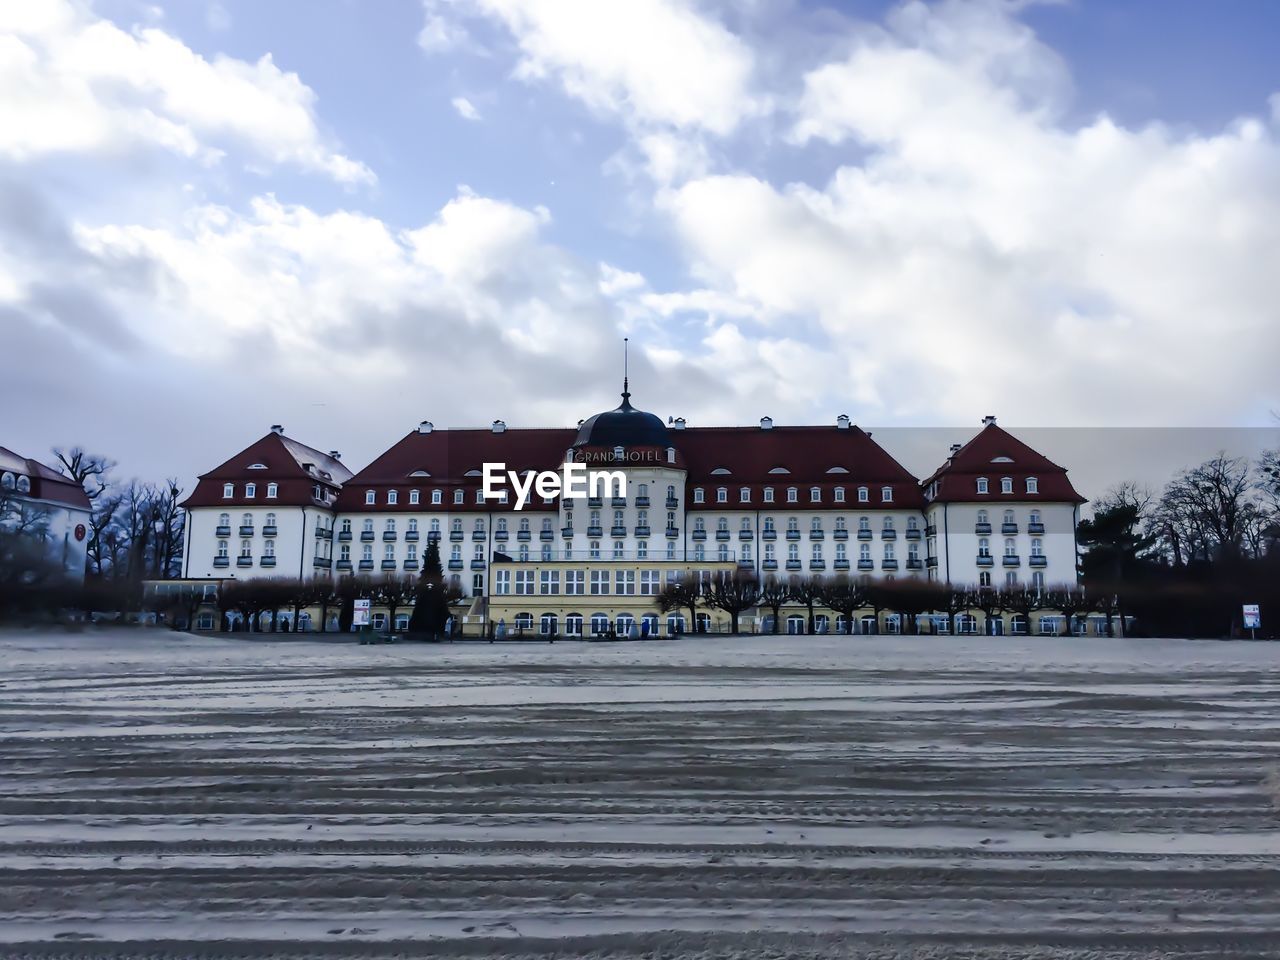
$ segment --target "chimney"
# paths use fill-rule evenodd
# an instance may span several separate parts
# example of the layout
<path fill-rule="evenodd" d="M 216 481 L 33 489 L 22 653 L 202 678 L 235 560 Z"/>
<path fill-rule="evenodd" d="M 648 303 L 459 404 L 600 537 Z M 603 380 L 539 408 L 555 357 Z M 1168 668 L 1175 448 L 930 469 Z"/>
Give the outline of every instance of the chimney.
<path fill-rule="evenodd" d="M 336 460 L 340 460 L 341 456 L 340 452 L 335 450 L 329 451 L 329 455 L 332 459 Z"/>
<path fill-rule="evenodd" d="M 505 421 L 499 419 L 494 421 L 491 428 L 493 433 L 497 434 L 505 432 L 507 428 Z"/>
<path fill-rule="evenodd" d="M 278 424 L 274 424 L 270 428 L 272 432 L 278 435 L 283 435 L 284 429 L 282 425 Z"/>
<path fill-rule="evenodd" d="M 679 430 L 685 429 L 686 425 L 686 419 L 682 417 L 677 417 L 673 422 L 674 429 Z"/>
<path fill-rule="evenodd" d="M 839 414 L 836 419 L 836 423 L 837 429 L 844 430 L 848 430 L 850 426 L 850 417 L 845 414 Z"/>
<path fill-rule="evenodd" d="M 433 430 L 433 422 L 425 420 L 418 425 L 417 432 L 421 434 L 430 434 Z"/>
<path fill-rule="evenodd" d="M 760 430 L 771 430 L 773 426 L 773 422 L 772 418 L 768 416 L 765 416 L 760 419 Z"/>
<path fill-rule="evenodd" d="M 984 426 L 996 425 L 996 416 L 992 415 L 988 415 L 982 418 L 982 422 Z"/>
<path fill-rule="evenodd" d="M 958 443 L 950 445 L 950 452 L 949 459 L 954 457 L 961 449 L 962 445 Z"/>

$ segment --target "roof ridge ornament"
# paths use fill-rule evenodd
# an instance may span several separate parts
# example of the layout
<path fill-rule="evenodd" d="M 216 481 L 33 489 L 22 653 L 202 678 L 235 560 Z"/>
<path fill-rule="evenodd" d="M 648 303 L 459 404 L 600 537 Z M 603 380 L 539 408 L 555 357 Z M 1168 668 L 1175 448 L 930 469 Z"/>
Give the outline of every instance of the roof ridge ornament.
<path fill-rule="evenodd" d="M 624 377 L 621 408 L 630 409 L 631 407 L 629 400 L 630 396 L 629 387 L 629 359 L 628 350 L 629 338 L 623 337 L 624 349 Z"/>

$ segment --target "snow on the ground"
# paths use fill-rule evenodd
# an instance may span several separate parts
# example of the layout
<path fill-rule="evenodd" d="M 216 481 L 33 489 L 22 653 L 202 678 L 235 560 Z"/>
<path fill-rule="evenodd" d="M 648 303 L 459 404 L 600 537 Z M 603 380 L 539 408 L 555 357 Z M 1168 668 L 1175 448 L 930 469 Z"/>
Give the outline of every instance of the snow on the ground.
<path fill-rule="evenodd" d="M 1280 761 L 1280 644 L 1062 638 L 774 637 L 635 642 L 361 646 L 327 639 L 197 637 L 160 631 L 106 629 L 81 633 L 0 633 L 0 957 L 388 957 L 392 956 L 667 957 L 1055 957 L 1280 956 L 1280 816 L 1264 779 Z"/>

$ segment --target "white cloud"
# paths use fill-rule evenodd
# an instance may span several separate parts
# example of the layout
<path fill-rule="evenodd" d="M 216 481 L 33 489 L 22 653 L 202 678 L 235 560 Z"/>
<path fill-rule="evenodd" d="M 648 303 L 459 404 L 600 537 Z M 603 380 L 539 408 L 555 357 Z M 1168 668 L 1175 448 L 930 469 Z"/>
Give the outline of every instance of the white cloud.
<path fill-rule="evenodd" d="M 337 151 L 319 131 L 314 114 L 314 93 L 293 73 L 277 69 L 269 54 L 252 63 L 223 56 L 207 60 L 164 31 L 150 26 L 129 32 L 60 0 L 39 4 L 11 4 L 0 9 L 0 154 L 23 162 L 56 153 L 114 150 L 146 144 L 212 164 L 230 149 L 244 149 L 252 158 L 314 170 L 343 183 L 371 183 L 376 179 L 369 168 Z"/>
<path fill-rule="evenodd" d="M 207 5 L 205 14 L 206 24 L 210 30 L 217 32 L 224 32 L 230 29 L 232 25 L 232 19 L 230 13 L 223 4 L 215 1 Z"/>
<path fill-rule="evenodd" d="M 458 96 L 451 99 L 451 104 L 459 115 L 463 118 L 470 121 L 478 121 L 482 118 L 479 112 L 469 99 L 462 96 Z"/>
<path fill-rule="evenodd" d="M 847 59 L 815 68 L 806 77 L 792 132 L 795 141 L 849 142 L 865 153 L 818 188 L 799 183 L 781 188 L 746 173 L 696 178 L 659 194 L 704 288 L 753 307 L 755 320 L 780 327 L 817 321 L 809 361 L 838 353 L 873 417 L 974 417 L 989 412 L 1054 422 L 1211 422 L 1257 415 L 1275 403 L 1273 358 L 1280 355 L 1280 329 L 1274 321 L 1280 276 L 1271 266 L 1280 252 L 1280 146 L 1274 128 L 1246 119 L 1212 136 L 1176 132 L 1158 125 L 1129 130 L 1103 116 L 1078 129 L 1066 125 L 1059 105 L 1070 85 L 1058 58 L 998 4 L 912 4 L 895 16 L 890 29 L 862 33 Z M 799 360 L 777 372 L 785 390 L 809 374 Z"/>
<path fill-rule="evenodd" d="M 566 93 L 597 111 L 644 125 L 661 124 L 688 131 L 706 131 L 720 136 L 731 132 L 743 118 L 763 112 L 767 105 L 751 91 L 753 57 L 750 49 L 722 25 L 681 0 L 631 0 L 625 3 L 601 3 L 594 0 L 474 0 L 453 5 L 455 15 L 463 10 L 497 20 L 513 33 L 522 54 L 515 75 L 528 81 L 555 80 Z M 442 29 L 434 20 L 442 15 L 434 5 L 428 12 L 428 24 L 433 36 Z"/>

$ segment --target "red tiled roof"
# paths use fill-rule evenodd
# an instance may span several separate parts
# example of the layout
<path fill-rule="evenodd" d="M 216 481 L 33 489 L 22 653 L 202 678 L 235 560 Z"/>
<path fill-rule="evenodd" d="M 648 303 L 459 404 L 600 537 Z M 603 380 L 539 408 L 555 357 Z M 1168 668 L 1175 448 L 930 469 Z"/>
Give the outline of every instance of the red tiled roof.
<path fill-rule="evenodd" d="M 0 447 L 0 473 L 5 472 L 27 476 L 31 482 L 30 493 L 19 494 L 36 499 L 59 503 L 75 508 L 87 510 L 91 508 L 90 500 L 81 485 L 36 460 L 22 457 L 7 448 Z"/>
<path fill-rule="evenodd" d="M 994 423 L 990 423 L 920 485 L 926 490 L 936 481 L 938 490 L 932 502 L 990 502 L 1040 500 L 1046 502 L 1085 503 L 1085 499 L 1073 487 L 1064 468 L 1054 463 Z M 1029 476 L 1036 478 L 1039 492 L 1033 495 L 1026 492 L 1026 480 Z M 980 476 L 988 478 L 988 494 L 977 494 L 977 480 Z M 1001 493 L 1001 480 L 1007 476 L 1013 480 L 1013 493 Z"/>
<path fill-rule="evenodd" d="M 336 458 L 273 431 L 210 471 L 200 476 L 193 492 L 181 506 L 188 507 L 223 505 L 318 505 L 314 498 L 314 488 L 317 483 L 334 495 L 351 476 L 351 472 Z M 268 481 L 278 484 L 277 497 L 266 501 L 265 488 Z M 244 497 L 244 484 L 253 481 L 258 487 L 255 498 Z M 231 498 L 223 498 L 223 484 L 235 483 L 235 495 Z"/>

